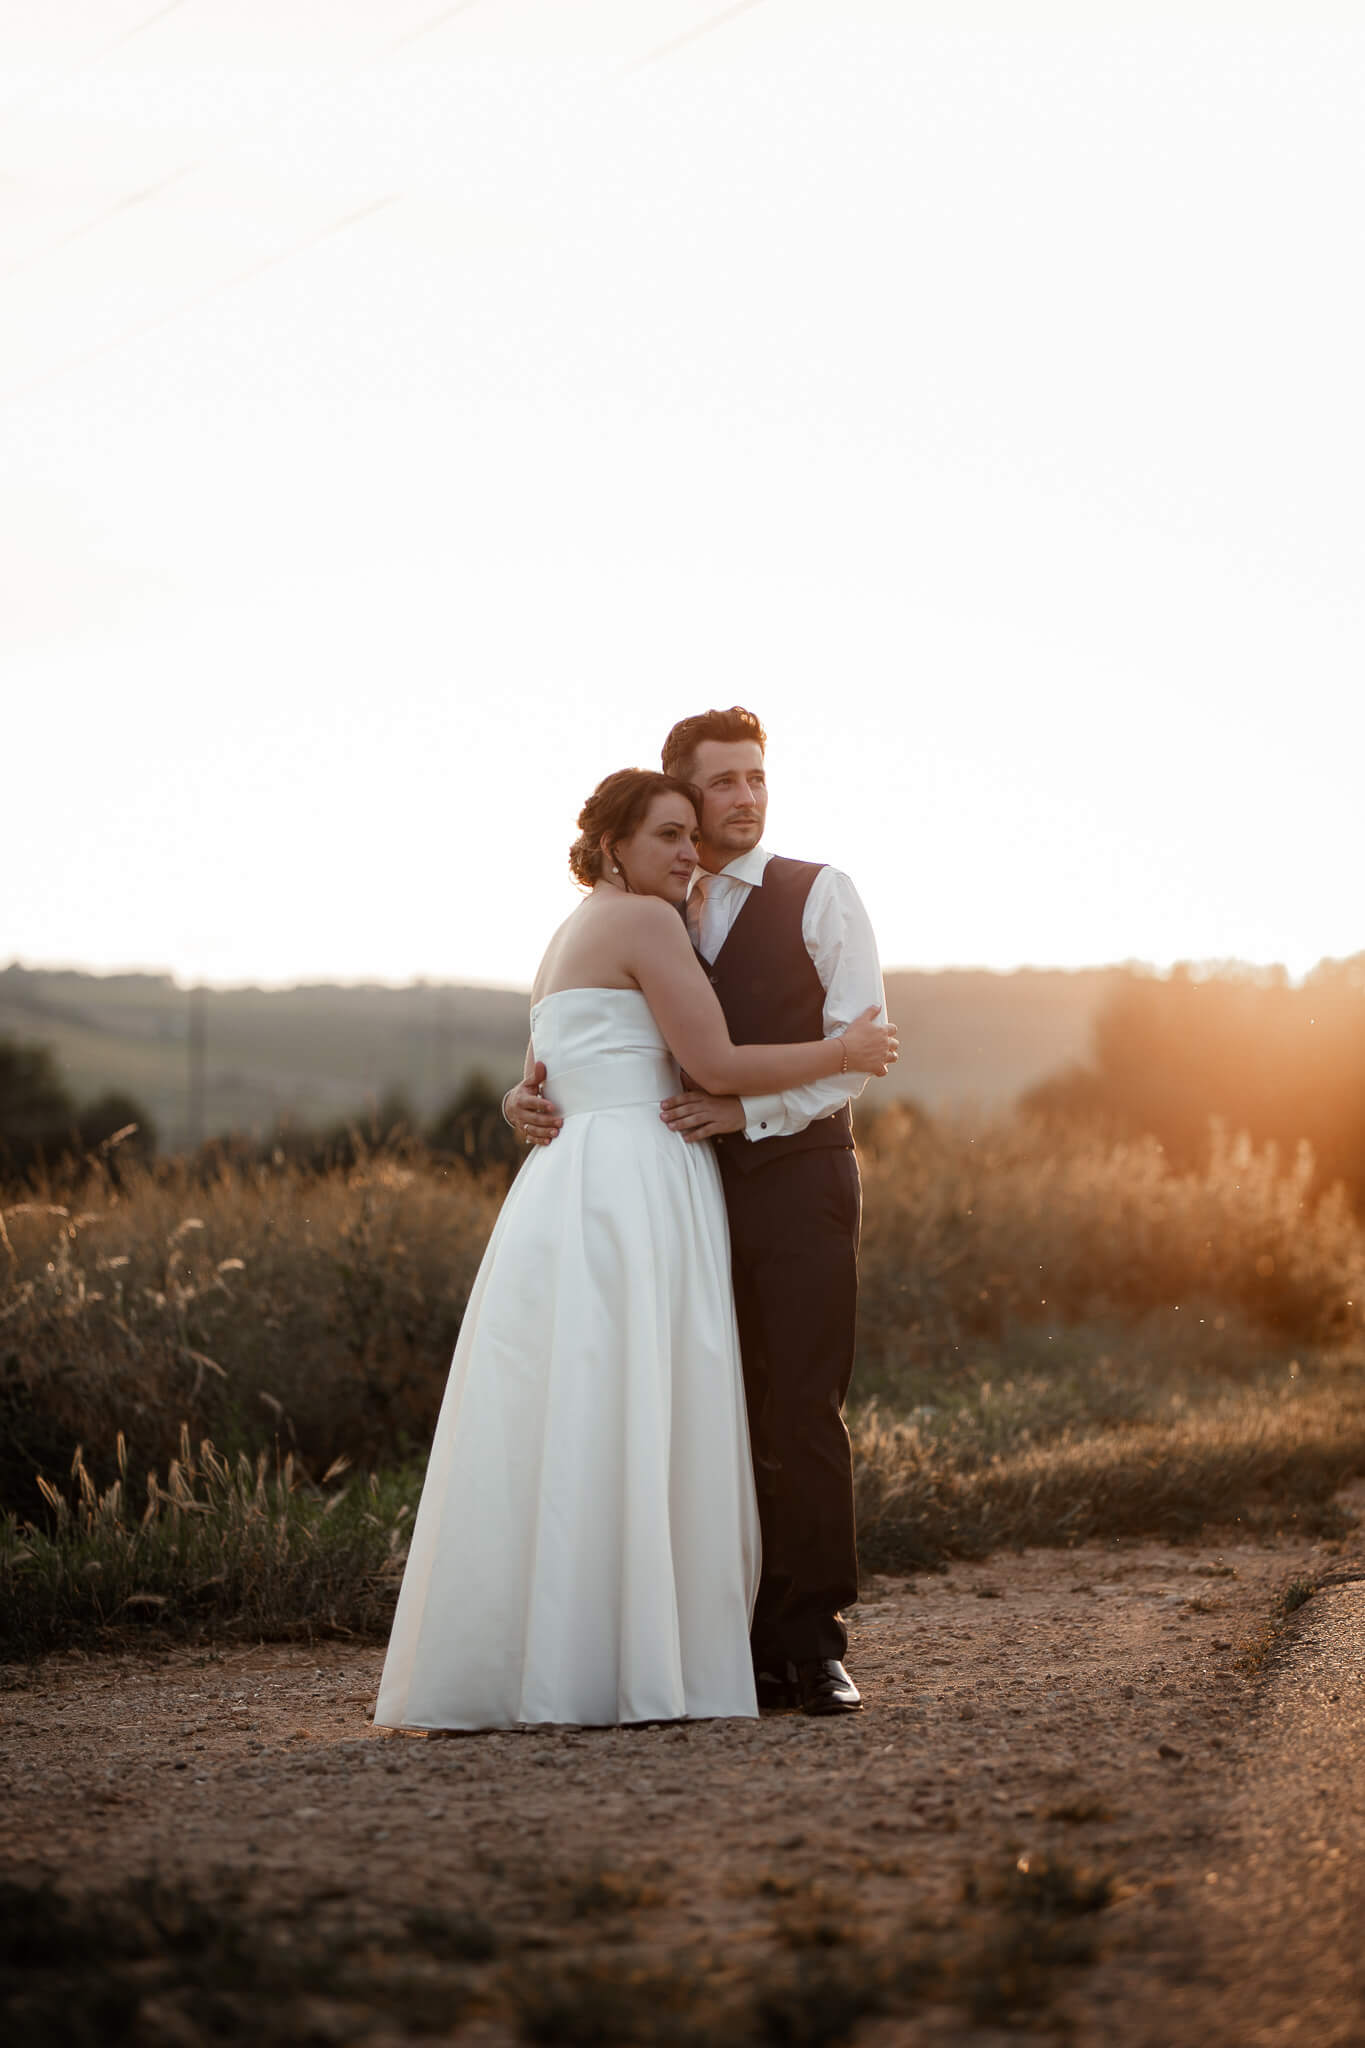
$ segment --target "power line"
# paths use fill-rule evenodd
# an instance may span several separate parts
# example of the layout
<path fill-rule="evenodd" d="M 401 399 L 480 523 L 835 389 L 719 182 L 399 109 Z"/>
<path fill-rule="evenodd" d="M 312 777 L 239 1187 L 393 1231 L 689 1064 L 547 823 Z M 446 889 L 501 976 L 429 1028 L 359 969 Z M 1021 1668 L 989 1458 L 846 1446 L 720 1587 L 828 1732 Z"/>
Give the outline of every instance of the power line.
<path fill-rule="evenodd" d="M 423 38 L 457 16 L 465 14 L 480 4 L 480 0 L 457 0 L 457 4 L 448 6 L 439 13 L 413 29 L 404 33 L 378 53 L 380 58 L 387 57 L 397 50 Z"/>
<path fill-rule="evenodd" d="M 77 369 L 83 368 L 111 351 L 141 339 L 167 325 L 185 313 L 253 279 L 396 203 L 401 195 L 394 193 L 375 199 L 351 211 L 288 248 L 191 295 L 167 313 L 127 331 L 89 351 L 61 363 L 0 397 L 0 406 L 23 398 Z"/>
<path fill-rule="evenodd" d="M 78 60 L 73 67 L 76 74 L 89 70 L 132 39 L 141 35 L 166 17 L 188 4 L 188 0 L 168 0 L 165 4 L 93 51 L 88 57 Z M 8 116 L 43 91 L 42 84 L 29 84 L 3 105 L 3 111 Z"/>
<path fill-rule="evenodd" d="M 0 275 L 0 283 L 37 266 L 63 248 L 87 235 L 119 214 L 148 202 L 191 173 L 197 166 L 192 164 L 184 166 L 150 186 L 120 198 L 85 223 L 64 233 L 35 253 L 21 259 Z"/>
<path fill-rule="evenodd" d="M 138 36 L 186 4 L 188 0 L 167 0 L 167 2 L 134 26 L 122 32 L 101 48 L 90 61 L 94 62 Z"/>
<path fill-rule="evenodd" d="M 735 0 L 733 4 L 658 47 L 626 68 L 626 76 L 658 64 L 685 47 L 724 26 L 740 15 L 761 4 L 764 0 Z"/>
<path fill-rule="evenodd" d="M 27 270 L 122 212 L 150 200 L 189 173 L 195 166 L 189 164 L 149 187 L 119 199 L 90 220 L 58 237 L 35 254 L 22 259 L 0 275 L 1 281 Z M 76 67 L 77 71 L 88 70 L 109 54 L 187 4 L 189 0 L 167 0 L 165 4 L 102 46 Z M 5 111 L 12 113 L 15 104 L 22 104 L 22 94 L 19 102 L 10 102 Z"/>
<path fill-rule="evenodd" d="M 22 259 L 0 274 L 0 283 L 39 265 L 52 255 L 123 213 L 158 196 L 201 165 L 194 162 L 150 186 L 116 200 L 98 214 Z M 398 50 L 429 35 L 454 18 L 466 14 L 481 4 L 481 0 L 459 0 L 378 50 L 368 62 L 372 65 L 381 62 Z M 82 68 L 89 68 L 104 56 L 187 4 L 189 0 L 171 0 L 92 55 Z M 278 125 L 285 116 L 276 114 L 264 126 Z"/>

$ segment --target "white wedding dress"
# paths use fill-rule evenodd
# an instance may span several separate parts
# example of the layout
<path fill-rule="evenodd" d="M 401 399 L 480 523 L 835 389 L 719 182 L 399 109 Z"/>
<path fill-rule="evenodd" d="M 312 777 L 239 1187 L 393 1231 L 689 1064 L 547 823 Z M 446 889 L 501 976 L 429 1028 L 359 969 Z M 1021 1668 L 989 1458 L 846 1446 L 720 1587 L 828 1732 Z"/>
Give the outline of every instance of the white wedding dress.
<path fill-rule="evenodd" d="M 547 1067 L 546 1092 L 565 1116 L 557 1138 L 528 1157 L 505 1201 L 471 1292 L 436 1430 L 381 1682 L 375 1722 L 389 1727 L 475 1729 L 539 1722 L 601 1724 L 669 1718 L 756 1715 L 748 1629 L 759 1569 L 759 1534 L 730 1278 L 729 1242 L 718 1169 L 708 1144 L 688 1145 L 659 1121 L 658 1104 L 679 1086 L 678 1070 L 639 991 L 587 988 L 552 993 L 531 1008 L 534 1053 Z"/>

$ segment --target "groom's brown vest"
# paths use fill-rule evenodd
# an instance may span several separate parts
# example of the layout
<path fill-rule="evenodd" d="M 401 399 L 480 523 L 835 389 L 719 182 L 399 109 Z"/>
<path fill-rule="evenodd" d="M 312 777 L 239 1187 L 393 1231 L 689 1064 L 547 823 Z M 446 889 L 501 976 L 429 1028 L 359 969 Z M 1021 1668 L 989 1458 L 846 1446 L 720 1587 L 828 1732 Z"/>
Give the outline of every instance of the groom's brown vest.
<path fill-rule="evenodd" d="M 804 907 L 821 865 L 774 856 L 767 863 L 761 884 L 752 889 L 714 963 L 706 969 L 722 1007 L 733 1044 L 789 1044 L 823 1037 L 824 990 L 805 946 L 802 930 Z M 743 1133 L 728 1134 L 716 1141 L 723 1166 L 750 1173 L 787 1154 L 823 1148 L 849 1148 L 853 1143 L 851 1114 L 847 1103 L 836 1113 L 813 1122 L 799 1133 L 751 1142 Z"/>

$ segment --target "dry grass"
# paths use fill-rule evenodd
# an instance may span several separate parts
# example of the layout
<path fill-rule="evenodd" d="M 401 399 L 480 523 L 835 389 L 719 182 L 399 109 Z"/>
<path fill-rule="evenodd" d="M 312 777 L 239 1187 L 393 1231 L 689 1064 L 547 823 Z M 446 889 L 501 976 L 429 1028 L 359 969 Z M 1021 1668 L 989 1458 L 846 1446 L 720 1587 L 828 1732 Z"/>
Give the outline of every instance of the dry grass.
<path fill-rule="evenodd" d="M 428 1161 L 414 1168 L 381 1157 L 350 1171 L 317 1177 L 287 1166 L 224 1170 L 206 1187 L 185 1176 L 124 1173 L 124 1186 L 89 1192 L 84 1207 L 33 1200 L 5 1209 L 6 1243 L 0 1244 L 0 1504 L 34 1508 L 33 1473 L 62 1478 L 77 1444 L 84 1443 L 102 1486 L 115 1477 L 109 1459 L 118 1431 L 123 1431 L 135 1470 L 176 1456 L 181 1424 L 234 1453 L 284 1443 L 316 1475 L 341 1455 L 370 1466 L 424 1453 L 473 1276 L 500 1199 L 500 1185 Z"/>
<path fill-rule="evenodd" d="M 468 1972 L 447 1960 L 435 1962 L 425 1929 L 378 1928 L 357 1901 L 299 1919 L 297 1908 L 251 1900 L 243 1882 L 227 1878 L 211 1893 L 200 1893 L 150 1875 L 112 1892 L 68 1896 L 51 1888 L 0 1882 L 0 2018 L 8 2039 L 44 2048 L 105 2048 L 121 2043 L 228 2041 L 266 2048 L 356 2039 L 398 2025 L 405 2038 L 446 2035 L 471 1996 Z"/>
<path fill-rule="evenodd" d="M 179 1451 L 162 1480 L 154 1470 L 145 1475 L 145 1502 L 138 1499 L 123 1437 L 116 1444 L 117 1477 L 103 1491 L 95 1486 L 78 1447 L 67 1488 L 39 1481 L 49 1510 L 46 1528 L 8 1514 L 0 1522 L 1 1647 L 10 1655 L 30 1653 L 82 1638 L 113 1638 L 146 1623 L 179 1631 L 207 1628 L 278 1638 L 304 1633 L 374 1634 L 388 1629 L 419 1475 L 412 1471 L 348 1483 L 339 1467 L 326 1473 L 320 1486 L 309 1484 L 288 1455 L 272 1468 L 266 1453 L 227 1460 L 206 1440 L 194 1451 L 184 1430 Z"/>
<path fill-rule="evenodd" d="M 949 1363 L 982 1338 L 997 1341 L 1017 1323 L 1059 1328 L 1083 1320 L 1220 1313 L 1294 1341 L 1326 1345 L 1358 1341 L 1365 1326 L 1365 1230 L 1339 1188 L 1314 1201 L 1312 1155 L 1303 1147 L 1291 1162 L 1215 1131 L 1209 1164 L 1202 1171 L 1174 1172 L 1156 1140 L 1111 1143 L 1083 1134 L 1048 1131 L 1026 1119 L 934 1129 L 894 1106 L 879 1117 L 864 1165 L 865 1218 L 860 1267 L 860 1385 L 888 1391 L 915 1365 Z"/>
<path fill-rule="evenodd" d="M 501 1193 L 499 1185 L 415 1156 L 313 1177 L 289 1166 L 224 1170 L 211 1183 L 131 1172 L 85 1203 L 13 1202 L 0 1228 L 0 1570 L 11 1641 L 32 1647 L 137 1623 L 237 1625 L 264 1633 L 387 1626 L 404 1534 L 464 1304 Z M 1026 1123 L 930 1133 L 887 1111 L 867 1157 L 860 1354 L 853 1419 L 862 1555 L 870 1569 L 913 1570 L 1001 1546 L 1157 1534 L 1180 1538 L 1214 1522 L 1330 1528 L 1332 1492 L 1365 1466 L 1365 1376 L 1359 1364 L 1365 1233 L 1337 1196 L 1310 1201 L 1311 1163 L 1220 1144 L 1206 1173 L 1174 1174 L 1152 1145 L 1053 1144 Z M 383 1479 L 336 1484 L 337 1460 L 350 1458 Z"/>
<path fill-rule="evenodd" d="M 1332 1496 L 1348 1478 L 1365 1470 L 1365 1374 L 1328 1364 L 1283 1382 L 1204 1386 L 1202 1398 L 1154 1392 L 1148 1418 L 1115 1423 L 1108 1411 L 1112 1359 L 1092 1376 L 1077 1368 L 1041 1388 L 1038 1407 L 1051 1397 L 1051 1434 L 1033 1416 L 1028 1381 L 994 1392 L 985 1381 L 950 1407 L 897 1420 L 872 1407 L 853 1419 L 860 1555 L 865 1569 L 898 1572 L 938 1568 L 954 1557 L 982 1557 L 1001 1547 L 1059 1546 L 1124 1537 L 1193 1538 L 1209 1525 L 1334 1535 L 1347 1525 Z M 65 1488 L 45 1482 L 46 1516 L 0 1520 L 0 1649 L 23 1655 L 77 1640 L 122 1640 L 133 1629 L 222 1630 L 274 1638 L 306 1633 L 386 1634 L 421 1479 L 420 1464 L 388 1468 L 382 1477 L 312 1485 L 288 1455 L 272 1468 L 264 1453 L 228 1462 L 205 1443 L 193 1456 L 186 1439 L 164 1482 L 149 1474 L 145 1507 L 123 1475 L 97 1490 L 80 1455 Z"/>
<path fill-rule="evenodd" d="M 967 1402 L 898 1419 L 871 1407 L 853 1422 L 860 1555 L 867 1568 L 898 1571 L 932 1568 L 951 1556 L 981 1557 L 1002 1546 L 1071 1545 L 1100 1539 L 1154 1537 L 1188 1541 L 1206 1527 L 1240 1524 L 1261 1532 L 1289 1526 L 1314 1535 L 1339 1534 L 1345 1523 L 1331 1496 L 1365 1468 L 1365 1372 L 1328 1361 L 1238 1386 L 1190 1380 L 1184 1392 L 1148 1388 L 1148 1414 L 1114 1419 L 1107 1411 L 1111 1360 L 1106 1354 L 1096 1375 L 1069 1377 L 1070 1414 L 1050 1431 L 1030 1421 L 1029 1383 L 1007 1385 L 1004 1417 Z M 1056 1382 L 1043 1386 L 1037 1407 L 1046 1414 L 1047 1397 L 1059 1394 Z"/>
<path fill-rule="evenodd" d="M 734 1957 L 693 1949 L 670 1957 L 644 1951 L 632 1925 L 550 1956 L 541 1930 L 522 1939 L 468 1909 L 423 1909 L 395 1917 L 359 1897 L 264 1901 L 228 1878 L 210 1895 L 148 1877 L 110 1892 L 69 1895 L 47 1886 L 0 1885 L 0 2015 L 17 2039 L 58 2043 L 202 2039 L 274 2043 L 447 2035 L 465 2014 L 478 2013 L 533 2043 L 699 2048 L 718 2043 L 737 2048 L 819 2048 L 844 2041 L 872 2014 L 906 2025 L 928 2010 L 997 2025 L 1027 2024 L 1052 2004 L 1067 1975 L 1094 1959 L 1107 1932 L 1108 1879 L 1053 1861 L 1029 1866 L 1002 1856 L 968 1885 L 954 1919 L 929 1933 L 912 1926 L 867 1941 L 854 1924 L 835 1943 L 793 1944 L 780 1927 L 737 1968 Z"/>
<path fill-rule="evenodd" d="M 0 1503 L 36 1505 L 31 1474 L 63 1474 L 79 1441 L 104 1458 L 123 1429 L 137 1466 L 174 1456 L 182 1422 L 233 1452 L 282 1441 L 316 1474 L 340 1454 L 371 1464 L 424 1454 L 474 1270 L 501 1198 L 501 1184 L 417 1155 L 314 1176 L 287 1165 L 223 1169 L 212 1182 L 131 1170 L 77 1207 L 58 1202 L 15 1202 L 0 1214 Z M 1303 1346 L 1358 1342 L 1365 1323 L 1365 1231 L 1337 1195 L 1309 1201 L 1310 1159 L 1282 1170 L 1273 1153 L 1222 1143 L 1204 1174 L 1171 1173 L 1156 1146 L 1048 1139 L 1025 1122 L 929 1132 L 894 1108 L 879 1118 L 867 1157 L 857 1390 L 901 1411 L 1032 1346 L 1069 1326 L 1157 1318 L 1147 1332 L 1155 1359 L 1203 1316 L 1206 1345 L 1223 1326 L 1222 1361 L 1283 1341 Z"/>

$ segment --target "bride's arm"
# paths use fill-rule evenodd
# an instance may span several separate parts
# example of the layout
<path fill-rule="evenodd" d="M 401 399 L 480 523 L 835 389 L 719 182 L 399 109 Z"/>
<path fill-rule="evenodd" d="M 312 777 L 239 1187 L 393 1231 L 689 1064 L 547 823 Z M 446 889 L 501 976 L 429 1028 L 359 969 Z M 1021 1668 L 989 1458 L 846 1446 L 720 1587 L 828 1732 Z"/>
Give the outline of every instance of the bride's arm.
<path fill-rule="evenodd" d="M 875 1008 L 853 1024 L 845 1036 L 793 1044 L 733 1046 L 721 1006 L 690 945 L 679 914 L 660 899 L 641 897 L 632 903 L 628 963 L 663 1035 L 679 1064 L 700 1088 L 716 1096 L 778 1092 L 844 1071 L 884 1074 L 895 1047 L 895 1027 L 872 1025 Z"/>

